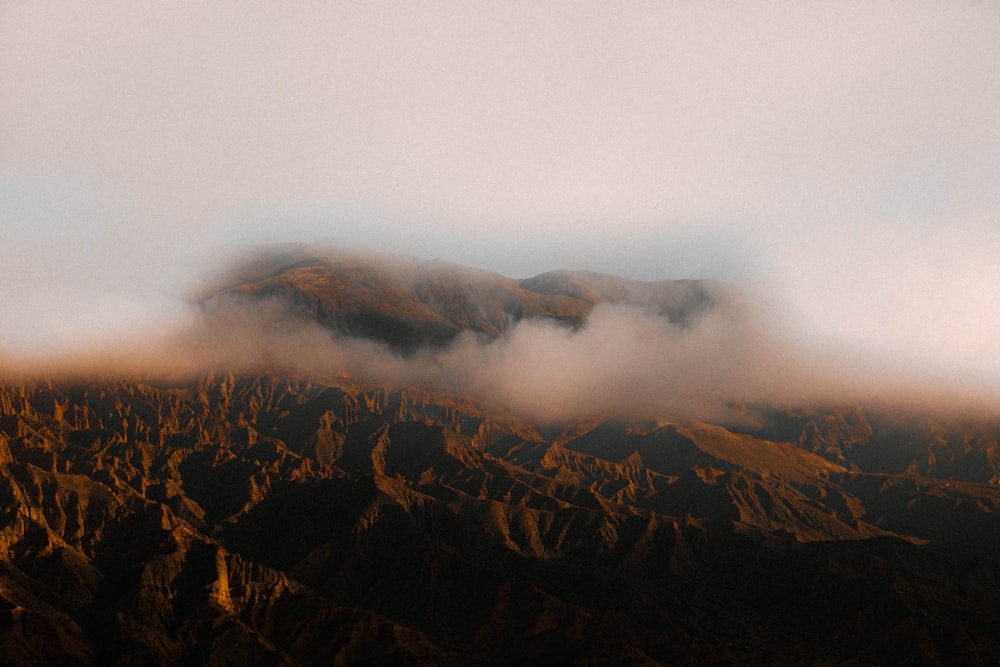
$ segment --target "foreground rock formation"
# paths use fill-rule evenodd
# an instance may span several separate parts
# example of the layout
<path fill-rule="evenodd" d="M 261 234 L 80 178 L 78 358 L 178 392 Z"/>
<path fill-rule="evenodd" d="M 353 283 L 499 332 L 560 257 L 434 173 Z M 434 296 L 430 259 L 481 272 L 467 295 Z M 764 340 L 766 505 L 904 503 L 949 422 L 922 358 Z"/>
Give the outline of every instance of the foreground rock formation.
<path fill-rule="evenodd" d="M 216 375 L 174 386 L 107 380 L 17 383 L 0 386 L 0 658 L 3 664 L 725 664 L 991 664 L 1000 656 L 1000 462 L 997 422 L 944 422 L 920 415 L 860 410 L 759 410 L 753 427 L 731 428 L 697 422 L 631 423 L 604 420 L 543 429 L 457 396 L 273 377 Z"/>

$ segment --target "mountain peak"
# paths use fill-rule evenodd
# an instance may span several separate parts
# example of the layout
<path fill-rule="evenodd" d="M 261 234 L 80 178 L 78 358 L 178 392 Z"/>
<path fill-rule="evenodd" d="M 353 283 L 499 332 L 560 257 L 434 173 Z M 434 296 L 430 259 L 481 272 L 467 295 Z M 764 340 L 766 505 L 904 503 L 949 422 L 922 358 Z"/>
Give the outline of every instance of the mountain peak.
<path fill-rule="evenodd" d="M 544 319 L 578 327 L 598 304 L 628 304 L 647 308 L 678 323 L 687 323 L 715 303 L 711 286 L 699 281 L 640 282 L 588 271 L 553 271 L 520 281 L 495 273 L 442 261 L 313 246 L 282 246 L 266 249 L 239 264 L 200 296 L 202 303 L 236 300 L 244 304 L 276 299 L 296 313 L 342 335 L 372 339 L 408 353 L 421 348 L 446 346 L 464 331 L 491 339 L 502 336 L 512 325 L 524 319 Z"/>

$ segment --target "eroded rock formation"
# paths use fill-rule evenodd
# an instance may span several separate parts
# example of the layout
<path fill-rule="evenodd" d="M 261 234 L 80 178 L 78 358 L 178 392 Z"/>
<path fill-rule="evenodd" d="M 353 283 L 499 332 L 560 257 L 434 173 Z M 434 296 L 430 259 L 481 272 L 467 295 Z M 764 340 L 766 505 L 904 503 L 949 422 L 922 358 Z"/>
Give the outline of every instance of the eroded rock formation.
<path fill-rule="evenodd" d="M 542 428 L 454 396 L 273 377 L 217 375 L 175 387 L 117 380 L 6 384 L 0 387 L 0 658 L 3 664 L 674 664 L 678 662 L 875 664 L 950 661 L 985 664 L 1000 654 L 1000 491 L 996 488 L 998 425 L 986 422 L 943 424 L 924 416 L 855 411 L 764 411 L 753 429 L 736 430 L 698 422 L 579 422 L 560 429 Z"/>

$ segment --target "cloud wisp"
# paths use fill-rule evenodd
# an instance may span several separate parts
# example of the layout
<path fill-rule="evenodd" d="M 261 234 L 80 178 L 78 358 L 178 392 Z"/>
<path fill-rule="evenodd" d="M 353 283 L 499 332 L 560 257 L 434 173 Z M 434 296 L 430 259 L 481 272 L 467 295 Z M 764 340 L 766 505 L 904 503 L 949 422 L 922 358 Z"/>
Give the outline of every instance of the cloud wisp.
<path fill-rule="evenodd" d="M 740 420 L 746 407 L 760 404 L 795 405 L 843 403 L 945 410 L 1000 410 L 1000 397 L 983 384 L 945 383 L 940 377 L 843 351 L 811 352 L 780 333 L 744 298 L 732 297 L 688 326 L 680 326 L 639 306 L 597 305 L 583 326 L 575 330 L 547 320 L 524 320 L 500 339 L 488 340 L 464 333 L 445 349 L 425 349 L 404 357 L 372 340 L 342 337 L 291 313 L 285 304 L 275 300 L 241 303 L 220 301 L 192 310 L 176 327 L 138 345 L 126 345 L 56 358 L 40 365 L 8 365 L 8 371 L 49 375 L 116 375 L 182 383 L 209 372 L 281 374 L 322 379 L 349 377 L 360 385 L 409 386 L 467 396 L 537 423 L 556 424 L 591 418 Z"/>

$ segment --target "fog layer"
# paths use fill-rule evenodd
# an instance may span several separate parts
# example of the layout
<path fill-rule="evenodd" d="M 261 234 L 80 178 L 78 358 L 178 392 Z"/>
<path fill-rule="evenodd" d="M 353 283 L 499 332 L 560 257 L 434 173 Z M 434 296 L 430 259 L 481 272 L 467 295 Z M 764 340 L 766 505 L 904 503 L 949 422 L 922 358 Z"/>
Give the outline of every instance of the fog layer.
<path fill-rule="evenodd" d="M 951 410 L 1000 410 L 999 398 L 985 383 L 955 382 L 952 375 L 905 367 L 849 349 L 803 347 L 778 329 L 747 295 L 733 292 L 691 323 L 680 325 L 638 306 L 602 304 L 595 307 L 582 327 L 573 329 L 545 319 L 524 320 L 495 341 L 464 333 L 445 349 L 426 349 L 404 356 L 375 341 L 340 336 L 292 313 L 284 302 L 270 300 L 247 302 L 216 300 L 188 308 L 185 318 L 157 336 L 31 363 L 5 363 L 4 375 L 44 375 L 50 377 L 109 375 L 183 384 L 207 373 L 275 374 L 334 381 L 346 379 L 361 386 L 409 386 L 470 397 L 523 418 L 549 424 L 591 418 L 741 420 L 749 407 L 760 404 L 795 405 L 843 403 Z"/>

